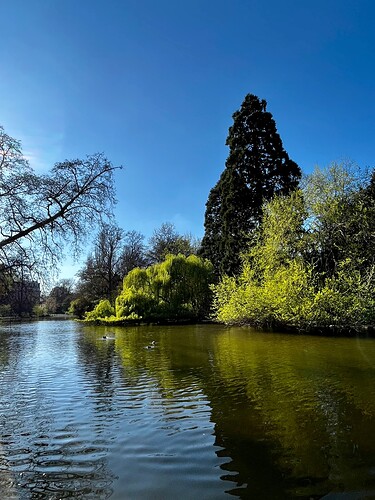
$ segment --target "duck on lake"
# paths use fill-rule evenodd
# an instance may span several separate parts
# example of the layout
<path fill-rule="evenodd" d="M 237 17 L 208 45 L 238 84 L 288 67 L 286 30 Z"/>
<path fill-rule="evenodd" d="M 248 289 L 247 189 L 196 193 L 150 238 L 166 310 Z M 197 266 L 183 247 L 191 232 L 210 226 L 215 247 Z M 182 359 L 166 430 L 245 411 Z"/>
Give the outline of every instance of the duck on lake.
<path fill-rule="evenodd" d="M 115 338 L 113 336 L 103 335 L 102 338 L 102 340 L 110 340 Z M 113 334 L 112 334 L 110 335 L 115 335 Z"/>
<path fill-rule="evenodd" d="M 154 340 L 151 342 L 152 343 L 148 345 L 144 348 L 148 349 L 152 349 L 155 348 L 156 344 L 156 341 Z"/>

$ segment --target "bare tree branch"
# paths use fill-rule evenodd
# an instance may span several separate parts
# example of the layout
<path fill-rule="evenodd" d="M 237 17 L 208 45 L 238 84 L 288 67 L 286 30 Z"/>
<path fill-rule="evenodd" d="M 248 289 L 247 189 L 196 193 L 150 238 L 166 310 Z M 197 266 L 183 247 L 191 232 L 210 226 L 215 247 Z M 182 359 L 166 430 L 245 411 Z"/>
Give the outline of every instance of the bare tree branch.
<path fill-rule="evenodd" d="M 25 250 L 24 263 L 28 262 L 31 267 L 37 262 L 43 265 L 55 265 L 62 254 L 62 249 L 68 244 L 76 254 L 87 234 L 91 233 L 95 224 L 100 224 L 106 219 L 111 220 L 115 196 L 113 173 L 118 167 L 114 167 L 101 152 L 82 159 L 67 160 L 55 164 L 50 173 L 46 175 L 36 175 L 23 155 L 20 142 L 7 135 L 2 127 L 0 127 L 0 265 L 8 266 L 11 262 L 17 263 L 20 249 Z"/>

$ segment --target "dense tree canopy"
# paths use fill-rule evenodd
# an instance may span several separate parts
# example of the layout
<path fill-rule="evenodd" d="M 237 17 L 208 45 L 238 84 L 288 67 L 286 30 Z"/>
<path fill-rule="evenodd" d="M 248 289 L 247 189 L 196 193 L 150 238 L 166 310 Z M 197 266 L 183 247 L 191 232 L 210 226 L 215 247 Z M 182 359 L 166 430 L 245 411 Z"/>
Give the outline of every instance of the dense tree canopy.
<path fill-rule="evenodd" d="M 134 314 L 143 319 L 200 319 L 207 315 L 210 304 L 210 293 L 209 286 L 212 281 L 212 266 L 208 261 L 193 255 L 187 257 L 181 255 L 168 255 L 164 262 L 150 266 L 146 269 L 134 269 L 125 277 L 122 292 L 116 300 L 116 313 L 119 317 Z"/>
<path fill-rule="evenodd" d="M 373 180 L 366 186 L 360 173 L 355 174 L 350 165 L 333 164 L 327 169 L 318 169 L 308 177 L 303 192 L 296 191 L 287 196 L 278 196 L 265 205 L 263 221 L 259 229 L 256 243 L 243 257 L 242 270 L 238 278 L 225 276 L 215 288 L 215 308 L 218 320 L 229 323 L 245 323 L 259 326 L 290 327 L 306 330 L 333 328 L 346 331 L 351 329 L 355 331 L 362 326 L 375 324 L 375 260 L 373 250 L 375 246 L 375 215 L 373 193 Z"/>
<path fill-rule="evenodd" d="M 73 280 L 69 279 L 63 279 L 55 286 L 51 290 L 46 299 L 44 304 L 45 312 L 49 314 L 58 314 L 65 313 L 68 311 L 71 301 L 74 297 L 73 290 Z"/>
<path fill-rule="evenodd" d="M 233 116 L 233 124 L 230 128 L 226 143 L 229 147 L 229 155 L 226 162 L 226 166 L 218 182 L 210 192 L 206 206 L 205 221 L 205 232 L 200 253 L 212 262 L 218 275 L 238 273 L 240 266 L 240 253 L 246 249 L 252 233 L 257 227 L 261 219 L 263 202 L 270 199 L 276 194 L 286 194 L 297 187 L 301 172 L 296 163 L 291 160 L 284 148 L 273 117 L 266 109 L 267 102 L 249 93 L 245 98 L 240 109 Z"/>
<path fill-rule="evenodd" d="M 123 288 L 116 300 L 116 309 L 111 309 L 108 301 L 101 301 L 94 310 L 87 314 L 87 320 L 101 319 L 116 314 L 112 321 L 131 320 L 156 321 L 161 320 L 179 320 L 183 319 L 196 320 L 206 317 L 209 313 L 211 296 L 210 287 L 213 277 L 213 270 L 210 262 L 194 255 L 187 257 L 180 255 L 168 255 L 162 263 L 155 264 L 144 269 L 136 268 L 129 272 L 124 279 Z"/>
<path fill-rule="evenodd" d="M 332 163 L 326 170 L 316 167 L 312 174 L 306 176 L 305 181 L 304 195 L 309 216 L 307 225 L 311 236 L 311 256 L 314 264 L 320 271 L 330 276 L 334 274 L 340 262 L 345 258 L 349 258 L 359 268 L 367 267 L 375 263 L 375 219 L 374 172 L 371 179 L 352 162 Z"/>
<path fill-rule="evenodd" d="M 169 254 L 179 254 L 187 257 L 197 253 L 198 243 L 189 235 L 180 235 L 172 223 L 164 223 L 156 229 L 146 245 L 142 234 L 134 230 L 125 232 L 115 224 L 103 224 L 94 242 L 94 249 L 88 256 L 85 263 L 78 273 L 78 281 L 76 289 L 76 299 L 72 305 L 71 312 L 80 317 L 87 311 L 91 309 L 102 300 L 109 300 L 113 305 L 122 281 L 133 269 L 137 268 L 139 272 L 151 265 L 163 263 Z"/>

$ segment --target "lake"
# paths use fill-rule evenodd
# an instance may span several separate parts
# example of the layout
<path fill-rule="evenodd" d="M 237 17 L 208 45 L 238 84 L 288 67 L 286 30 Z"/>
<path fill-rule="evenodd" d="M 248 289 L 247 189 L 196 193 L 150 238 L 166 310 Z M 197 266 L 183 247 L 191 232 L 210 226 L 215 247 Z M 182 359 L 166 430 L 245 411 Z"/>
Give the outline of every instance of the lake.
<path fill-rule="evenodd" d="M 87 326 L 68 320 L 0 324 L 0 498 L 13 499 L 63 498 L 112 499 L 218 499 L 231 497 L 257 499 L 375 498 L 375 339 L 335 338 L 259 333 L 246 328 L 231 328 L 215 325 L 112 328 Z"/>

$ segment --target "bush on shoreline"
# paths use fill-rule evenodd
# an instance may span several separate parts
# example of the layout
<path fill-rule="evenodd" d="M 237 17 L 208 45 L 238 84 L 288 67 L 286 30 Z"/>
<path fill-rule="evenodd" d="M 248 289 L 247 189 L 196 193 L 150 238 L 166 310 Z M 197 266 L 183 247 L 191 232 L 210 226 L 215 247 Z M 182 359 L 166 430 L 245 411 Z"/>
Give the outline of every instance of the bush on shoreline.
<path fill-rule="evenodd" d="M 162 263 L 152 265 L 145 269 L 136 268 L 129 272 L 124 279 L 122 291 L 116 299 L 114 308 L 108 301 L 101 301 L 93 310 L 86 314 L 85 321 L 97 321 L 114 324 L 142 322 L 163 322 L 198 321 L 205 318 L 209 315 L 211 300 L 210 284 L 213 280 L 213 269 L 211 264 L 208 260 L 192 255 L 188 257 L 180 255 L 168 255 Z"/>
<path fill-rule="evenodd" d="M 263 220 L 256 243 L 242 258 L 242 271 L 237 278 L 224 276 L 219 284 L 213 286 L 215 319 L 226 324 L 246 324 L 263 328 L 278 328 L 305 331 L 326 331 L 331 332 L 360 331 L 375 323 L 375 263 L 371 248 L 375 248 L 375 201 L 372 188 L 375 181 L 375 173 L 368 187 L 361 186 L 350 170 L 334 164 L 326 171 L 317 171 L 308 181 L 304 191 L 297 191 L 286 197 L 277 197 L 265 205 Z"/>

